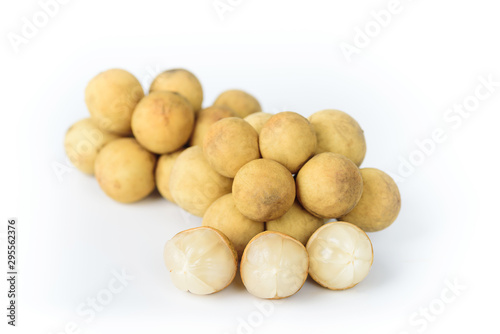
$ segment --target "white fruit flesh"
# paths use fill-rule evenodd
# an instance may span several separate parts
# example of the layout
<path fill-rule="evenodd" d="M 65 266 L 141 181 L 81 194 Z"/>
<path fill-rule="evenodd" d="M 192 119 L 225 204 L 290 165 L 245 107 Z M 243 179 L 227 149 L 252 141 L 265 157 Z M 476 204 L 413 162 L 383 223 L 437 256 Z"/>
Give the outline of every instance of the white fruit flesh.
<path fill-rule="evenodd" d="M 307 249 L 310 259 L 309 273 L 312 278 L 321 285 L 334 290 L 346 289 L 352 287 L 360 282 L 367 276 L 373 261 L 373 253 L 371 241 L 363 231 L 350 223 L 340 222 L 334 222 L 325 225 L 316 231 L 311 237 L 307 245 Z"/>
<path fill-rule="evenodd" d="M 184 291 L 189 291 L 195 294 L 210 294 L 221 290 L 231 283 L 235 275 L 237 267 L 237 260 L 233 251 L 226 240 L 216 230 L 206 227 L 201 227 L 179 233 L 166 243 L 164 251 L 164 258 L 166 266 L 170 272 L 171 278 L 176 287 Z"/>
<path fill-rule="evenodd" d="M 280 233 L 272 232 L 264 232 L 255 237 L 248 245 L 243 256 L 240 269 L 243 283 L 249 292 L 258 297 L 263 298 L 282 298 L 290 296 L 296 293 L 303 285 L 308 273 L 308 256 L 304 246 L 299 242 Z"/>

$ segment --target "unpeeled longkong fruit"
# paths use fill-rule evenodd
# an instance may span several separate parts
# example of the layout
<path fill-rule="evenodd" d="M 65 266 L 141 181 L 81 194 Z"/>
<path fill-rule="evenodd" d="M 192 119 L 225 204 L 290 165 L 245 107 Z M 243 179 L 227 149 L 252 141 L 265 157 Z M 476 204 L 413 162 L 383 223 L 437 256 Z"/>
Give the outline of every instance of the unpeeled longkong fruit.
<path fill-rule="evenodd" d="M 245 122 L 246 121 L 256 130 L 259 135 L 264 125 L 273 115 L 269 113 L 261 112 L 257 112 L 249 115 L 244 118 Z"/>
<path fill-rule="evenodd" d="M 251 220 L 241 214 L 235 205 L 233 195 L 230 193 L 221 197 L 213 203 L 204 214 L 202 222 L 203 226 L 209 226 L 217 229 L 224 233 L 233 244 L 240 258 L 244 250 L 249 241 L 257 234 L 264 231 L 264 223 Z"/>
<path fill-rule="evenodd" d="M 233 117 L 228 117 L 220 120 L 211 126 L 204 138 L 203 145 L 203 150 L 205 157 L 211 166 L 220 174 L 227 177 L 234 178 L 239 169 L 248 162 L 260 158 L 260 154 L 258 140 L 258 135 L 253 127 L 241 118 Z"/>
<path fill-rule="evenodd" d="M 289 169 L 291 173 L 296 173 L 303 165 L 310 158 L 314 155 L 316 148 L 316 135 L 314 129 L 306 118 L 294 112 L 280 112 L 269 119 L 262 128 L 259 137 L 259 147 L 263 158 L 275 160 Z"/>
<path fill-rule="evenodd" d="M 293 204 L 295 197 L 295 183 L 291 173 L 282 165 L 272 160 L 264 159 L 258 159 L 250 162 L 243 166 L 235 176 L 232 190 L 234 199 L 236 206 L 241 213 L 252 220 L 262 222 L 277 219 L 286 213 Z"/>
<path fill-rule="evenodd" d="M 363 161 L 366 153 L 366 143 L 363 130 L 354 118 L 341 111 L 329 109 L 316 112 L 308 118 L 315 130 L 318 142 L 316 153 L 329 152 L 337 153 L 345 156 L 350 159 L 359 167 Z"/>
<path fill-rule="evenodd" d="M 131 135 L 131 120 L 133 112 L 137 104 L 144 96 L 144 92 L 140 83 L 131 73 L 121 69 L 110 69 L 99 74 L 90 80 L 85 90 L 85 102 L 93 120 L 98 127 L 104 130 L 121 135 Z"/>
<path fill-rule="evenodd" d="M 175 203 L 175 202 L 171 194 L 169 185 L 171 172 L 174 164 L 179 155 L 183 152 L 183 149 L 174 152 L 161 155 L 158 159 L 155 175 L 156 175 L 156 185 L 158 190 L 163 197 L 171 202 Z"/>
<path fill-rule="evenodd" d="M 152 152 L 159 154 L 174 152 L 182 147 L 189 139 L 193 129 L 194 123 L 194 113 L 192 107 L 185 98 L 176 93 L 158 91 L 150 94 L 142 99 L 137 106 L 132 117 L 132 126 L 133 134 L 140 144 Z"/>
<path fill-rule="evenodd" d="M 297 198 L 306 210 L 319 217 L 326 218 L 337 218 L 346 214 L 352 210 L 358 202 L 362 194 L 363 184 L 361 174 L 357 166 L 349 159 L 341 155 L 329 152 L 325 152 L 317 155 L 307 162 L 298 173 L 296 178 L 297 186 Z"/>
<path fill-rule="evenodd" d="M 161 73 L 155 78 L 150 87 L 150 93 L 155 91 L 172 92 L 178 93 L 187 99 L 196 113 L 201 109 L 203 98 L 203 92 L 201 84 L 194 74 L 184 69 L 171 69 L 173 70 L 168 70 Z"/>
<path fill-rule="evenodd" d="M 98 154 L 95 163 L 95 176 L 102 190 L 110 197 L 119 202 L 128 203 L 137 201 L 145 197 L 153 191 L 155 187 L 155 176 L 154 176 L 156 160 L 156 156 L 140 146 L 134 138 L 121 138 L 113 141 L 102 148 Z"/>
<path fill-rule="evenodd" d="M 253 113 L 261 111 L 261 107 L 259 103 L 256 98 L 249 94 L 243 91 L 234 89 L 232 90 L 228 90 L 220 94 L 215 101 L 213 105 L 216 106 L 222 106 L 227 107 L 234 111 L 238 117 L 243 118 Z"/>
<path fill-rule="evenodd" d="M 201 147 L 203 146 L 203 140 L 211 125 L 224 118 L 230 117 L 234 117 L 236 115 L 230 109 L 223 107 L 212 106 L 201 110 L 197 115 L 193 132 L 190 141 L 190 146 L 195 146 L 197 145 Z"/>
<path fill-rule="evenodd" d="M 396 219 L 399 213 L 401 206 L 401 196 L 397 185 L 391 177 L 382 171 L 374 168 L 365 168 L 360 170 L 363 180 L 363 192 L 360 200 L 353 210 L 340 219 L 356 225 L 367 232 L 373 232 L 383 230 L 392 224 Z"/>
<path fill-rule="evenodd" d="M 231 192 L 232 180 L 221 175 L 211 168 L 209 164 L 204 157 L 202 150 L 199 146 L 194 146 L 188 148 L 181 153 L 174 163 L 170 176 L 170 191 L 175 203 L 185 210 L 194 215 L 202 217 L 210 205 L 217 199 L 226 194 Z"/>
<path fill-rule="evenodd" d="M 95 160 L 99 151 L 108 143 L 116 139 L 120 138 L 120 136 L 101 129 L 100 129 L 90 117 L 77 122 L 70 127 L 66 133 L 64 143 L 65 150 L 68 157 L 75 167 L 87 174 L 94 175 L 94 170 Z"/>
<path fill-rule="evenodd" d="M 306 210 L 296 201 L 295 201 L 292 207 L 281 217 L 275 220 L 266 221 L 266 229 L 269 231 L 275 231 L 283 233 L 296 239 L 305 245 L 312 234 L 325 223 L 325 219 L 314 216 Z"/>

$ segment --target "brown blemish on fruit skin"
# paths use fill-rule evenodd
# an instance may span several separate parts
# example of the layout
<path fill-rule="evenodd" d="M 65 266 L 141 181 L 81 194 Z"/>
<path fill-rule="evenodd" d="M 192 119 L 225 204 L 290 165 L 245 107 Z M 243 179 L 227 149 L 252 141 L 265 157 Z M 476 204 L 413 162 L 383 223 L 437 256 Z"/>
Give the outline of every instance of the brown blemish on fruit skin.
<path fill-rule="evenodd" d="M 278 195 L 276 190 L 273 190 L 272 194 L 265 196 L 264 197 L 262 201 L 263 204 L 266 205 L 270 205 L 282 202 L 280 201 L 281 199 L 279 195 Z"/>

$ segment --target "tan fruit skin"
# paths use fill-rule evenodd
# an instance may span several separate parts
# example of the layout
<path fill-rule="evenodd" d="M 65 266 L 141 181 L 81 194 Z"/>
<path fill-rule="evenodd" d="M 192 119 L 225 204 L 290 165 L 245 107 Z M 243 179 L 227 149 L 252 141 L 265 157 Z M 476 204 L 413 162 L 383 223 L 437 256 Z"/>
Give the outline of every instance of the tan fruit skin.
<path fill-rule="evenodd" d="M 203 142 L 203 152 L 206 159 L 214 170 L 226 177 L 234 178 L 239 169 L 248 162 L 260 158 L 260 154 L 258 140 L 258 135 L 254 128 L 241 118 L 235 117 L 229 117 L 218 121 L 211 126 L 205 136 Z"/>
<path fill-rule="evenodd" d="M 295 187 L 295 183 L 291 173 L 282 165 L 272 160 L 264 159 L 259 159 L 252 161 L 245 165 L 239 170 L 234 179 L 232 190 L 235 203 L 239 211 L 251 220 L 263 222 L 276 219 L 284 215 L 293 204 L 296 194 Z"/>
<path fill-rule="evenodd" d="M 131 134 L 131 119 L 133 111 L 137 104 L 144 96 L 144 92 L 140 83 L 134 76 L 125 70 L 117 69 L 110 69 L 99 74 L 90 80 L 85 90 L 85 102 L 92 118 L 99 128 L 114 133 L 124 136 Z"/>
<path fill-rule="evenodd" d="M 203 140 L 211 125 L 224 118 L 231 117 L 235 116 L 234 112 L 227 108 L 223 107 L 212 106 L 199 111 L 196 118 L 195 125 L 190 141 L 190 146 L 195 146 L 197 145 L 201 147 L 203 146 Z"/>
<path fill-rule="evenodd" d="M 220 94 L 215 101 L 213 105 L 216 106 L 222 106 L 227 107 L 234 111 L 238 117 L 243 118 L 253 113 L 261 111 L 262 109 L 259 103 L 256 98 L 249 94 L 243 91 L 234 89 L 232 90 L 228 90 Z"/>
<path fill-rule="evenodd" d="M 316 216 L 323 218 L 337 218 L 351 211 L 358 202 L 362 194 L 363 184 L 361 174 L 355 164 L 347 158 L 341 155 L 329 152 L 325 152 L 315 156 L 304 165 L 297 175 L 296 179 L 297 187 L 297 197 L 299 201 L 307 211 Z"/>
<path fill-rule="evenodd" d="M 173 166 L 170 176 L 169 188 L 175 203 L 185 210 L 194 215 L 202 217 L 210 205 L 217 199 L 226 194 L 231 192 L 232 183 L 232 179 L 224 177 L 213 170 L 204 157 L 201 147 L 197 146 L 193 146 L 184 150 L 179 156 Z"/>
<path fill-rule="evenodd" d="M 202 229 L 208 229 L 212 230 L 218 234 L 220 238 L 224 240 L 224 241 L 230 249 L 233 255 L 234 260 L 235 270 L 233 275 L 231 279 L 229 280 L 227 285 L 220 289 L 215 291 L 211 294 L 224 290 L 226 288 L 233 282 L 236 275 L 238 263 L 238 254 L 230 240 L 219 230 L 215 228 L 207 226 L 201 226 L 182 231 L 176 234 L 187 233 L 197 230 Z"/>
<path fill-rule="evenodd" d="M 231 241 L 239 256 L 241 257 L 246 246 L 253 237 L 259 233 L 264 231 L 264 223 L 250 220 L 241 214 L 236 207 L 234 201 L 232 194 L 231 193 L 223 196 L 218 199 L 208 208 L 203 217 L 202 226 L 209 226 L 218 229 L 228 237 Z"/>
<path fill-rule="evenodd" d="M 307 119 L 300 115 L 294 112 L 280 112 L 269 119 L 262 128 L 259 137 L 259 147 L 263 158 L 275 160 L 288 168 L 291 173 L 296 173 L 315 153 L 317 145 L 316 134 L 313 128 Z"/>
<path fill-rule="evenodd" d="M 277 234 L 283 237 L 284 238 L 292 240 L 300 245 L 305 248 L 303 244 L 299 241 L 294 238 L 287 235 L 283 233 L 275 231 L 265 231 L 260 233 L 254 237 L 249 241 L 241 258 L 240 266 L 244 265 L 244 263 L 246 260 L 246 250 L 251 243 L 258 237 L 263 235 L 272 233 L 273 234 Z M 287 298 L 292 296 L 301 290 L 307 279 L 309 273 L 307 272 L 302 283 L 301 287 L 293 294 L 289 296 L 280 297 L 266 298 L 265 299 L 271 300 L 275 300 Z M 244 285 L 245 285 L 245 282 L 243 277 L 241 274 L 241 268 L 240 270 L 240 276 Z M 307 268 L 309 268 L 309 262 L 310 264 L 309 257 L 308 256 Z M 307 253 L 307 248 L 306 251 Z"/>
<path fill-rule="evenodd" d="M 201 109 L 203 98 L 203 90 L 201 84 L 194 74 L 184 69 L 171 69 L 173 70 L 168 70 L 161 73 L 154 79 L 150 87 L 150 93 L 156 91 L 169 91 L 178 93 L 187 99 L 196 113 Z"/>
<path fill-rule="evenodd" d="M 317 229 L 323 225 L 325 221 L 323 218 L 319 218 L 311 214 L 301 206 L 299 202 L 295 201 L 292 207 L 280 218 L 266 222 L 266 230 L 280 232 L 290 236 L 296 239 L 305 245 L 310 237 Z"/>
<path fill-rule="evenodd" d="M 115 140 L 104 146 L 98 154 L 95 163 L 95 176 L 102 190 L 110 197 L 118 202 L 129 203 L 137 201 L 147 196 L 154 190 L 155 186 L 154 171 L 156 163 L 156 156 L 149 152 L 139 145 L 135 139 L 131 138 L 123 138 Z"/>
<path fill-rule="evenodd" d="M 158 91 L 150 94 L 142 99 L 138 104 L 132 116 L 132 127 L 133 133 L 138 142 L 150 151 L 157 154 L 163 154 L 173 152 L 181 148 L 189 139 L 194 126 L 194 112 L 191 106 L 184 97 L 176 93 Z"/>
<path fill-rule="evenodd" d="M 341 221 L 337 221 L 335 222 L 331 222 L 324 225 L 320 228 L 314 233 L 313 234 L 309 240 L 306 246 L 306 250 L 307 249 L 311 240 L 314 240 L 315 236 L 318 234 L 321 229 L 326 228 L 327 225 L 332 224 L 347 224 L 345 223 L 352 225 L 365 234 L 370 241 L 369 237 L 368 237 L 365 232 L 355 225 L 347 222 Z M 311 272 L 309 272 L 309 276 L 318 284 L 321 286 L 330 290 L 337 291 L 341 291 L 350 289 L 360 283 L 360 282 L 357 283 L 345 288 L 341 289 L 337 289 L 329 287 L 321 283 L 318 278 L 314 276 Z M 372 251 L 372 260 L 370 264 L 371 267 L 373 264 L 374 254 L 373 249 L 373 245 L 370 240 L 371 249 Z"/>
<path fill-rule="evenodd" d="M 175 203 L 170 191 L 169 184 L 171 171 L 174 164 L 177 158 L 185 149 L 182 149 L 172 153 L 165 154 L 159 157 L 155 172 L 156 178 L 156 185 L 158 190 L 163 197 L 173 203 Z"/>
<path fill-rule="evenodd" d="M 68 157 L 74 166 L 84 173 L 91 175 L 94 175 L 94 168 L 95 160 L 99 151 L 108 143 L 121 137 L 118 135 L 99 129 L 91 118 L 86 118 L 74 123 L 66 132 L 64 143 L 65 150 Z"/>
<path fill-rule="evenodd" d="M 401 196 L 397 185 L 391 177 L 382 171 L 374 168 L 362 168 L 361 173 L 363 180 L 363 192 L 360 200 L 351 212 L 341 218 L 343 220 L 356 225 L 363 230 L 367 232 L 374 232 L 382 230 L 388 227 L 395 221 L 399 214 L 401 207 Z"/>
<path fill-rule="evenodd" d="M 317 112 L 310 116 L 309 120 L 316 132 L 318 143 L 316 151 L 317 154 L 324 152 L 331 152 L 341 154 L 352 160 L 359 168 L 365 157 L 367 148 L 364 133 L 357 121 L 347 114 L 338 110 L 329 109 Z"/>
<path fill-rule="evenodd" d="M 257 112 L 249 115 L 244 118 L 244 120 L 248 122 L 257 132 L 259 135 L 261 131 L 261 130 L 264 125 L 273 115 L 269 113 L 261 112 Z"/>

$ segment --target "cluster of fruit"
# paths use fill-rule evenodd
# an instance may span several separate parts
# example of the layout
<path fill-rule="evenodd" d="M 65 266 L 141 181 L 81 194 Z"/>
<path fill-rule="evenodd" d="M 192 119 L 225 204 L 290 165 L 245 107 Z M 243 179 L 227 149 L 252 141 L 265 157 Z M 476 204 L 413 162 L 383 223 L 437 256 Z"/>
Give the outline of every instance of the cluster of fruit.
<path fill-rule="evenodd" d="M 236 275 L 238 263 L 242 280 L 249 292 L 261 298 L 283 298 L 292 295 L 301 288 L 309 274 L 319 284 L 333 290 L 350 288 L 360 282 L 369 272 L 373 259 L 372 245 L 366 233 L 382 230 L 394 222 L 400 211 L 401 201 L 398 187 L 389 175 L 375 168 L 359 168 L 366 154 L 366 144 L 363 130 L 353 118 L 342 111 L 329 109 L 316 112 L 307 119 L 296 112 L 281 112 L 274 115 L 262 112 L 259 102 L 251 95 L 240 90 L 228 90 L 219 95 L 211 107 L 202 109 L 203 91 L 199 80 L 187 70 L 176 69 L 163 72 L 155 78 L 146 97 L 138 80 L 127 71 L 114 69 L 99 74 L 90 81 L 85 92 L 85 100 L 91 117 L 78 122 L 68 130 L 65 140 L 66 152 L 75 166 L 84 172 L 95 175 L 100 186 L 107 195 L 120 202 L 128 203 L 140 200 L 157 188 L 161 195 L 193 215 L 203 217 L 202 226 L 179 233 L 165 245 L 164 260 L 177 288 L 199 294 L 207 294 L 219 291 L 229 285 Z"/>

